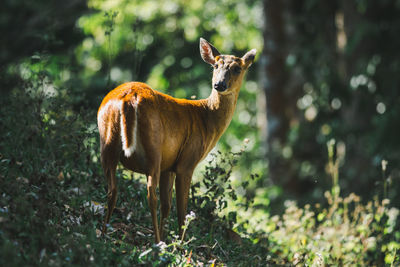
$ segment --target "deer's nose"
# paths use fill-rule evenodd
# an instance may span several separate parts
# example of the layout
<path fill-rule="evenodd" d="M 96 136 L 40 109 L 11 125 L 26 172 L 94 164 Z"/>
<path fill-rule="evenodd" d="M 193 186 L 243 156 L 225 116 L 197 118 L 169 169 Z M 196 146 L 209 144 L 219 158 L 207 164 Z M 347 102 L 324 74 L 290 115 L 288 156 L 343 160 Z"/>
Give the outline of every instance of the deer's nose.
<path fill-rule="evenodd" d="M 221 92 L 226 90 L 227 88 L 226 82 L 224 81 L 220 81 L 214 84 L 214 89 L 218 90 L 216 91 L 221 91 Z"/>

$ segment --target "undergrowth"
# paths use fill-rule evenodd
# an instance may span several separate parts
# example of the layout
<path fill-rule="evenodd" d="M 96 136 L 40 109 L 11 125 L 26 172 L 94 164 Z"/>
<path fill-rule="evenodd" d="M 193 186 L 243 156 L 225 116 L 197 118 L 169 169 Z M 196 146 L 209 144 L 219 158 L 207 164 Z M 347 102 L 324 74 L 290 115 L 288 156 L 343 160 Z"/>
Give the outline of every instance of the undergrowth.
<path fill-rule="evenodd" d="M 343 151 L 336 151 L 335 141 L 331 140 L 327 143 L 329 160 L 327 169 L 332 179 L 332 190 L 325 192 L 326 203 L 317 203 L 312 209 L 311 204 L 301 208 L 291 201 L 286 201 L 286 210 L 282 216 L 273 216 L 267 223 L 266 234 L 270 242 L 270 249 L 275 255 L 279 255 L 294 265 L 305 266 L 398 266 L 400 262 L 398 251 L 400 247 L 400 235 L 398 218 L 399 210 L 390 206 L 390 199 L 379 199 L 378 196 L 364 204 L 358 196 L 352 193 L 344 198 L 340 196 L 339 175 L 339 166 L 344 157 Z"/>
<path fill-rule="evenodd" d="M 109 266 L 113 265 L 130 266 L 134 265 L 227 266 L 305 265 L 322 266 L 394 266 L 399 265 L 400 232 L 398 220 L 399 210 L 390 205 L 390 200 L 382 197 L 364 201 L 354 194 L 344 197 L 340 197 L 339 176 L 340 154 L 336 152 L 334 143 L 329 144 L 328 172 L 332 178 L 332 189 L 326 192 L 326 202 L 298 207 L 295 202 L 287 201 L 285 210 L 281 216 L 265 216 L 256 227 L 249 225 L 249 220 L 240 217 L 245 213 L 257 215 L 257 209 L 244 197 L 248 184 L 255 175 L 243 180 L 238 191 L 232 180 L 232 170 L 243 152 L 223 154 L 218 152 L 210 159 L 199 182 L 192 185 L 184 239 L 179 238 L 174 206 L 167 223 L 167 240 L 158 244 L 153 244 L 150 213 L 147 206 L 146 187 L 134 177 L 118 171 L 119 197 L 108 234 L 102 237 L 99 230 L 103 219 L 106 196 L 105 182 L 98 158 L 99 154 L 95 111 L 74 110 L 64 96 L 48 96 L 43 93 L 21 90 L 1 100 L 0 117 L 0 266 L 42 265 L 46 266 L 81 265 Z M 39 83 L 30 86 L 44 86 Z"/>

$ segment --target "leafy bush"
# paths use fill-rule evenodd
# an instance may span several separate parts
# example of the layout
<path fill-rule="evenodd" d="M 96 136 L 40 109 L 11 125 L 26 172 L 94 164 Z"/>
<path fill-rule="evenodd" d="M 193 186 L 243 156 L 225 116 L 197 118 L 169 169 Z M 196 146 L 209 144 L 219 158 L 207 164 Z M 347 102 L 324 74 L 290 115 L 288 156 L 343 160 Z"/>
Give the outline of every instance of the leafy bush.
<path fill-rule="evenodd" d="M 387 264 L 393 266 L 400 263 L 400 258 L 397 251 L 400 247 L 400 226 L 398 221 L 399 209 L 390 206 L 390 199 L 379 200 L 377 196 L 366 204 L 362 203 L 360 197 L 352 193 L 344 198 L 340 197 L 339 176 L 339 163 L 341 159 L 340 153 L 336 153 L 334 141 L 329 141 L 328 146 L 329 159 L 328 170 L 332 177 L 333 185 L 331 191 L 324 192 L 328 204 L 324 209 L 321 204 L 316 204 L 313 210 L 310 205 L 300 208 L 292 201 L 286 201 L 286 209 L 282 217 L 274 216 L 269 220 L 267 228 L 267 235 L 271 244 L 270 248 L 272 252 L 287 260 L 294 265 L 314 265 L 319 266 L 324 265 L 347 266 L 370 266 Z M 335 153 L 338 156 L 334 159 Z"/>
<path fill-rule="evenodd" d="M 400 247 L 398 225 L 397 221 L 399 210 L 389 206 L 389 200 L 378 201 L 377 198 L 366 205 L 361 204 L 358 196 L 351 194 L 344 199 L 340 198 L 334 201 L 331 194 L 327 191 L 326 196 L 329 204 L 328 208 L 322 209 L 318 204 L 314 211 L 308 204 L 303 209 L 298 207 L 294 202 L 287 202 L 287 208 L 282 217 L 274 216 L 269 222 L 270 229 L 268 236 L 273 245 L 271 248 L 273 252 L 279 255 L 295 265 L 300 264 L 314 265 L 369 266 L 384 263 L 388 264 L 399 263 L 399 257 L 395 258 L 396 252 Z"/>
<path fill-rule="evenodd" d="M 98 185 L 99 166 L 93 162 L 93 155 L 98 153 L 93 147 L 95 130 L 88 122 L 87 116 L 93 116 L 93 114 L 76 114 L 64 99 L 46 95 L 36 87 L 37 90 L 16 90 L 11 97 L 2 98 L 1 109 L 1 159 L 0 163 L 1 177 L 0 201 L 1 243 L 1 265 L 15 266 L 29 264 L 59 265 L 68 262 L 75 263 L 89 260 L 96 246 L 96 234 L 92 224 L 93 214 L 82 205 L 94 195 L 100 195 L 92 188 Z M 25 85 L 30 89 L 30 85 L 37 87 L 37 83 Z"/>

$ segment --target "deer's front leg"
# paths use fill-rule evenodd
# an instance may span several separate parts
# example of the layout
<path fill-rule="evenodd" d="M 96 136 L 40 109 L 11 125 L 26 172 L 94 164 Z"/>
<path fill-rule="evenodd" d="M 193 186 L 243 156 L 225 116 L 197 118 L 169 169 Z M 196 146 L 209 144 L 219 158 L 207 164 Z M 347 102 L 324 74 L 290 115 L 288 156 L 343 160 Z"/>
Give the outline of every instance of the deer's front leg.
<path fill-rule="evenodd" d="M 176 191 L 177 213 L 178 217 L 179 233 L 181 237 L 183 232 L 182 227 L 185 223 L 185 219 L 187 211 L 188 198 L 193 170 L 189 170 L 191 171 L 180 171 L 176 173 L 176 179 L 175 183 Z"/>

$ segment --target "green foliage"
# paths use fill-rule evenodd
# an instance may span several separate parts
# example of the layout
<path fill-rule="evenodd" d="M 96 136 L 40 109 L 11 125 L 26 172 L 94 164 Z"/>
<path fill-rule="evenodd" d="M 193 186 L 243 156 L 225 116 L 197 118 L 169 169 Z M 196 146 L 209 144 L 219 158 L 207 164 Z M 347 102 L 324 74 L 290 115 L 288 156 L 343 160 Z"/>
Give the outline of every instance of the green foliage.
<path fill-rule="evenodd" d="M 292 201 L 285 202 L 286 210 L 282 216 L 274 216 L 270 218 L 266 231 L 272 252 L 287 260 L 295 265 L 327 265 L 354 266 L 389 265 L 393 266 L 400 263 L 400 258 L 397 254 L 400 244 L 400 238 L 399 209 L 390 206 L 390 199 L 379 200 L 377 196 L 366 204 L 362 203 L 360 197 L 352 193 L 344 198 L 340 197 L 339 176 L 339 164 L 342 154 L 336 147 L 335 142 L 332 140 L 328 142 L 329 170 L 332 177 L 332 190 L 325 192 L 327 205 L 316 204 L 314 209 L 308 203 L 304 208 L 300 208 Z M 337 158 L 333 160 L 336 153 Z"/>
<path fill-rule="evenodd" d="M 330 192 L 325 192 L 329 207 L 324 209 L 318 204 L 313 210 L 308 204 L 302 209 L 293 202 L 286 202 L 286 210 L 282 217 L 272 217 L 269 223 L 271 228 L 267 234 L 272 246 L 272 251 L 296 265 L 318 265 L 369 266 L 382 263 L 389 264 L 400 264 L 400 258 L 395 256 L 400 245 L 398 220 L 399 210 L 389 206 L 389 200 L 378 201 L 378 199 L 369 202 L 365 205 L 360 202 L 360 197 L 352 194 L 345 198 L 334 199 Z"/>

